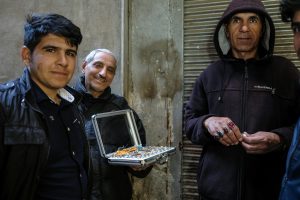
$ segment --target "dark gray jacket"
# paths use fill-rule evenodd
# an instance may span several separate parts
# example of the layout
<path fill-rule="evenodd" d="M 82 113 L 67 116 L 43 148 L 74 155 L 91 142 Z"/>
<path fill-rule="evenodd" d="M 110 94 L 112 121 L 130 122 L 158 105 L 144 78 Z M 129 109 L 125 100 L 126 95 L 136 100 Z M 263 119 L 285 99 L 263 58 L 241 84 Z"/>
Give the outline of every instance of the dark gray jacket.
<path fill-rule="evenodd" d="M 143 178 L 151 171 L 151 167 L 143 171 L 133 171 L 130 167 L 109 165 L 106 158 L 101 157 L 100 151 L 97 142 L 91 118 L 93 114 L 120 110 L 127 109 L 131 109 L 128 104 L 125 98 L 111 93 L 111 89 L 107 88 L 99 98 L 95 98 L 87 92 L 84 83 L 84 77 L 81 77 L 76 84 L 75 89 L 83 95 L 83 100 L 80 105 L 80 109 L 85 118 L 85 128 L 87 136 L 91 146 L 93 169 L 93 187 L 91 197 L 92 200 L 130 200 L 132 197 L 132 186 L 128 174 L 128 172 L 136 177 Z M 145 130 L 142 123 L 137 114 L 133 111 L 142 144 L 145 145 L 146 141 Z M 112 147 L 117 149 L 119 146 Z M 116 138 L 113 140 L 117 140 L 121 138 Z M 114 125 L 117 129 L 117 124 Z M 117 143 L 116 141 L 112 141 Z"/>
<path fill-rule="evenodd" d="M 46 165 L 49 153 L 49 148 L 46 124 L 41 111 L 38 107 L 34 97 L 32 96 L 29 73 L 28 69 L 25 69 L 23 74 L 19 79 L 0 85 L 0 178 L 0 199 L 15 200 L 24 199 L 29 200 L 34 198 L 39 180 L 40 175 Z M 74 106 L 74 113 L 78 119 L 82 119 L 77 106 L 79 102 L 80 96 L 77 92 L 68 87 L 64 88 L 75 97 Z M 89 171 L 88 146 L 87 142 L 85 142 L 85 149 L 86 153 L 85 168 L 87 172 Z M 83 140 L 87 141 L 85 136 L 83 133 L 82 136 Z M 84 130 L 82 126 L 82 133 Z"/>
<path fill-rule="evenodd" d="M 201 196 L 208 199 L 237 200 L 273 200 L 278 199 L 281 181 L 284 170 L 286 151 L 281 149 L 262 155 L 247 154 L 241 145 L 227 147 L 212 138 L 203 125 L 204 120 L 211 116 L 229 117 L 239 127 L 241 132 L 245 131 L 250 134 L 260 131 L 273 132 L 282 136 L 288 146 L 292 138 L 294 125 L 300 113 L 299 88 L 299 72 L 291 62 L 282 57 L 272 56 L 274 43 L 274 26 L 259 0 L 233 0 L 217 26 L 215 34 L 215 46 L 221 59 L 210 65 L 197 79 L 189 101 L 186 106 L 185 113 L 185 132 L 187 136 L 193 143 L 203 145 L 203 151 L 199 163 L 197 180 L 199 192 Z M 245 61 L 233 58 L 229 45 L 224 35 L 224 22 L 235 13 L 240 11 L 258 12 L 265 20 L 265 34 L 259 48 L 259 58 Z"/>

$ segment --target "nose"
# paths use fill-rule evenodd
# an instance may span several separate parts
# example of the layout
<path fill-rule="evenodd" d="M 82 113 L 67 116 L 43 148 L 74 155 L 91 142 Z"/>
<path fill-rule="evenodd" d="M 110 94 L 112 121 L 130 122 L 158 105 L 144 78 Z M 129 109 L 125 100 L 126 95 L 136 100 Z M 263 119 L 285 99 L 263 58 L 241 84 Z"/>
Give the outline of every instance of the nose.
<path fill-rule="evenodd" d="M 107 68 L 104 66 L 104 67 L 100 69 L 99 74 L 101 77 L 106 77 L 107 72 Z"/>
<path fill-rule="evenodd" d="M 58 64 L 64 67 L 66 67 L 68 63 L 66 55 L 64 53 L 60 53 L 58 59 Z"/>
<path fill-rule="evenodd" d="M 249 28 L 248 23 L 243 23 L 241 26 L 240 30 L 243 32 L 245 32 L 249 31 Z"/>

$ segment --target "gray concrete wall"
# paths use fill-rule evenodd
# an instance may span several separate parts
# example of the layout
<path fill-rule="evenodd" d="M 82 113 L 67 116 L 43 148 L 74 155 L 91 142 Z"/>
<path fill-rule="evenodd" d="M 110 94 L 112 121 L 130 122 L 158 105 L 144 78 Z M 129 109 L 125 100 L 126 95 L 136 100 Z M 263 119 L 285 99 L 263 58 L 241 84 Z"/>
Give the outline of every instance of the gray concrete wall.
<path fill-rule="evenodd" d="M 182 128 L 182 63 L 182 0 L 70 0 L 0 0 L 0 73 L 0 83 L 17 77 L 23 72 L 23 66 L 19 53 L 23 40 L 23 27 L 25 15 L 30 12 L 55 12 L 66 16 L 81 28 L 84 37 L 78 53 L 78 67 L 89 50 L 96 48 L 107 48 L 112 50 L 116 55 L 119 62 L 117 74 L 113 83 L 113 92 L 126 96 L 131 106 L 137 111 L 144 123 L 147 134 L 147 143 L 151 145 L 168 145 L 177 147 L 177 151 L 166 164 L 154 166 L 152 172 L 144 179 L 133 178 L 134 192 L 133 199 L 149 200 L 180 199 L 180 184 L 181 154 L 177 146 L 181 140 Z M 79 66 L 75 76 L 80 75 Z M 73 78 L 71 85 L 75 79 Z"/>
<path fill-rule="evenodd" d="M 183 75 L 182 56 L 182 37 L 182 0 L 152 0 L 150 1 L 132 0 L 130 4 L 129 33 L 129 98 L 131 103 L 140 114 L 147 131 L 147 143 L 150 145 L 177 146 L 177 151 L 176 155 L 171 156 L 169 162 L 163 165 L 155 165 L 150 175 L 143 180 L 139 179 L 135 179 L 135 184 L 145 188 L 143 190 L 135 190 L 135 195 L 136 199 L 149 199 L 153 200 L 168 199 L 172 200 L 176 199 L 180 199 L 180 184 L 181 154 L 178 148 L 182 133 L 182 79 Z"/>
<path fill-rule="evenodd" d="M 6 81 L 6 80 L 18 77 L 23 72 L 23 65 L 19 54 L 21 46 L 23 45 L 23 26 L 26 14 L 32 12 L 54 12 L 65 16 L 73 21 L 76 25 L 80 27 L 84 37 L 82 43 L 79 48 L 78 55 L 78 67 L 71 84 L 73 84 L 76 78 L 75 77 L 80 73 L 79 66 L 86 55 L 91 49 L 98 48 L 107 48 L 113 51 L 119 60 L 121 59 L 121 14 L 122 0 L 66 0 L 13 0 L 0 0 L 0 18 L 1 22 L 0 27 L 0 45 L 0 82 Z M 122 94 L 123 91 L 121 82 L 121 67 L 119 67 L 117 73 L 113 86 L 114 91 Z"/>

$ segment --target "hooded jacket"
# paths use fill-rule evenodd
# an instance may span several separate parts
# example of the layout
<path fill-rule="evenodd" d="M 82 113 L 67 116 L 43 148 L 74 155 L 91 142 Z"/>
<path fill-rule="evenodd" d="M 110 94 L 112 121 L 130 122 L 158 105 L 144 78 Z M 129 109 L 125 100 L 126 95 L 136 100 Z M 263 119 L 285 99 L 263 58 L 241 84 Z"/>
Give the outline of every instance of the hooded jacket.
<path fill-rule="evenodd" d="M 237 145 L 226 147 L 212 137 L 203 125 L 204 120 L 211 116 L 228 117 L 239 127 L 240 131 L 252 134 L 261 131 L 272 132 L 281 136 L 288 147 L 292 138 L 294 125 L 300 112 L 299 105 L 299 73 L 295 66 L 285 58 L 273 55 L 275 30 L 272 20 L 265 10 L 260 0 L 232 0 L 216 27 L 214 37 L 215 47 L 220 59 L 209 66 L 196 80 L 190 99 L 187 103 L 185 110 L 185 132 L 187 136 L 193 143 L 203 145 L 203 150 L 199 161 L 197 178 L 199 194 L 203 199 L 242 200 L 272 200 L 278 199 L 281 181 L 284 170 L 284 164 L 286 153 L 285 148 L 280 148 L 265 154 L 247 154 L 241 145 Z M 263 32 L 258 49 L 258 57 L 246 60 L 233 58 L 229 43 L 226 37 L 224 24 L 235 14 L 241 12 L 255 12 L 263 19 Z"/>
<path fill-rule="evenodd" d="M 91 146 L 91 152 L 93 168 L 93 183 L 91 195 L 91 200 L 130 200 L 132 197 L 132 186 L 128 174 L 129 173 L 139 178 L 142 178 L 148 175 L 152 168 L 152 166 L 142 171 L 133 171 L 130 167 L 109 165 L 106 158 L 102 157 L 99 148 L 96 137 L 91 118 L 92 115 L 99 113 L 121 110 L 126 109 L 131 109 L 128 104 L 125 98 L 111 93 L 111 87 L 106 88 L 102 95 L 95 99 L 86 89 L 84 84 L 85 82 L 84 76 L 81 76 L 76 84 L 75 89 L 83 95 L 83 99 L 79 107 L 85 119 L 85 126 L 86 134 Z M 134 110 L 133 111 L 137 127 L 143 147 L 146 143 L 145 131 L 142 122 Z M 119 137 L 113 139 L 112 143 L 119 143 L 115 140 L 123 140 Z M 116 121 L 115 128 L 120 127 Z M 116 149 L 121 146 L 115 146 L 112 148 Z"/>

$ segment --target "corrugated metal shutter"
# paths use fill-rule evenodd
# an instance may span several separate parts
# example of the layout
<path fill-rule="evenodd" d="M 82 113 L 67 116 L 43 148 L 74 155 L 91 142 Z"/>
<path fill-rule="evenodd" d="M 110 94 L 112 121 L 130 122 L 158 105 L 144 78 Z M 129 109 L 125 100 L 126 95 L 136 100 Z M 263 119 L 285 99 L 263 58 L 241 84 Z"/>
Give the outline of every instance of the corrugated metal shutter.
<path fill-rule="evenodd" d="M 190 94 L 195 80 L 199 75 L 210 63 L 218 58 L 215 51 L 212 39 L 214 29 L 216 24 L 229 2 L 228 0 L 184 0 L 184 103 L 188 100 Z M 183 134 L 183 152 L 182 175 L 182 199 L 198 199 L 198 195 L 196 181 L 196 175 L 198 160 L 201 153 L 201 146 L 193 145 Z M 291 32 L 289 24 L 283 23 L 281 21 L 279 13 L 279 0 L 266 0 L 263 1 L 266 8 L 271 15 L 275 24 L 276 30 L 276 37 L 274 54 L 285 56 L 290 59 L 298 66 L 300 65 L 293 48 L 292 32 Z"/>

